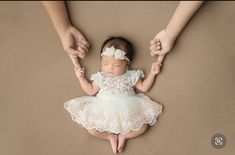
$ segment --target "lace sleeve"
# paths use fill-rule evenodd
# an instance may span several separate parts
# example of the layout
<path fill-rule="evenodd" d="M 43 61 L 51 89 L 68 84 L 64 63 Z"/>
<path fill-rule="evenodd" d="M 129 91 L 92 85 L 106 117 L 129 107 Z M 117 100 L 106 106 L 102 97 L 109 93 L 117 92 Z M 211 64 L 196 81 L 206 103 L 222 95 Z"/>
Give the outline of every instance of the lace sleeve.
<path fill-rule="evenodd" d="M 133 70 L 131 73 L 131 80 L 132 78 L 131 82 L 132 80 L 132 86 L 134 86 L 140 78 L 144 78 L 145 76 L 145 75 L 142 70 Z"/>
<path fill-rule="evenodd" d="M 101 78 L 101 76 L 99 72 L 92 74 L 90 78 L 90 80 L 95 82 L 98 86 L 100 86 Z"/>

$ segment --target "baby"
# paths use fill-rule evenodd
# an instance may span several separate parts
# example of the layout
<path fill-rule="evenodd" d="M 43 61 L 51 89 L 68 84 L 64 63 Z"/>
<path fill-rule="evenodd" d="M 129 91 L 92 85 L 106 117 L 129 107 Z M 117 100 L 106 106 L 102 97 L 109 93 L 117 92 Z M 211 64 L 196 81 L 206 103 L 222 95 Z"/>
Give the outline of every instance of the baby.
<path fill-rule="evenodd" d="M 153 126 L 157 122 L 157 118 L 162 112 L 162 105 L 152 100 L 147 96 L 142 93 L 135 93 L 134 88 L 135 88 L 142 92 L 147 92 L 153 86 L 156 75 L 159 74 L 161 65 L 158 61 L 152 64 L 150 73 L 148 74 L 146 78 L 142 70 L 133 70 L 129 69 L 134 50 L 130 42 L 126 39 L 122 37 L 112 37 L 106 40 L 105 40 L 101 48 L 101 70 L 91 75 L 90 82 L 84 75 L 84 68 L 75 69 L 76 74 L 82 88 L 89 96 L 84 96 L 72 99 L 66 102 L 64 106 L 71 115 L 73 120 L 80 124 L 87 129 L 90 134 L 99 138 L 109 140 L 114 153 L 122 152 L 125 145 L 126 140 L 142 135 L 147 130 L 149 126 Z"/>

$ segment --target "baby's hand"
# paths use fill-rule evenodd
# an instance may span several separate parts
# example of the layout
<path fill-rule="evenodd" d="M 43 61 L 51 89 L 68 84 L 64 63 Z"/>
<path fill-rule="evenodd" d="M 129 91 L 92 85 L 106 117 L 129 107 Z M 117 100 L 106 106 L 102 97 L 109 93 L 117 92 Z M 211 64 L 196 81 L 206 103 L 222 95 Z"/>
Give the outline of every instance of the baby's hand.
<path fill-rule="evenodd" d="M 74 68 L 75 72 L 76 75 L 79 80 L 84 78 L 85 71 L 84 68 Z"/>
<path fill-rule="evenodd" d="M 162 64 L 158 63 L 160 62 L 156 62 L 152 64 L 151 71 L 150 73 L 154 75 L 156 75 L 160 73 L 160 71 Z"/>

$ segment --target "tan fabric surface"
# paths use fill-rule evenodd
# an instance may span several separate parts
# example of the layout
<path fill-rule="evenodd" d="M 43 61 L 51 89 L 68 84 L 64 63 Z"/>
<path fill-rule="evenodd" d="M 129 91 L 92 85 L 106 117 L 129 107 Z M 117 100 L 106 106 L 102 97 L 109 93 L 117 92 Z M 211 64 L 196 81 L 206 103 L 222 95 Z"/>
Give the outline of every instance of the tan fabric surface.
<path fill-rule="evenodd" d="M 0 155 L 96 155 L 113 154 L 109 142 L 95 138 L 88 134 L 86 130 L 71 120 L 69 113 L 63 108 L 63 103 L 68 100 L 85 94 L 81 89 L 73 71 L 73 66 L 63 49 L 49 18 L 40 2 L 0 2 L 0 131 Z M 207 2 L 200 10 L 182 33 L 174 49 L 167 56 L 160 75 L 151 91 L 146 94 L 164 106 L 163 114 L 159 117 L 157 125 L 151 128 L 147 133 L 142 136 L 128 141 L 123 154 L 130 155 L 173 155 L 196 155 L 200 154 L 215 155 L 230 155 L 235 153 L 235 107 L 234 103 L 235 81 L 235 29 L 235 2 Z M 87 71 L 87 76 L 99 69 L 99 50 L 102 42 L 108 35 L 122 35 L 128 37 L 133 43 L 136 49 L 136 54 L 132 67 L 142 69 L 148 73 L 151 64 L 155 59 L 150 56 L 148 49 L 149 42 L 168 22 L 173 14 L 178 2 L 69 2 L 68 5 L 73 23 L 80 28 L 92 45 L 88 55 L 82 62 Z M 227 145 L 222 149 L 216 149 L 212 147 L 210 140 L 215 133 L 223 133 L 227 138 Z"/>

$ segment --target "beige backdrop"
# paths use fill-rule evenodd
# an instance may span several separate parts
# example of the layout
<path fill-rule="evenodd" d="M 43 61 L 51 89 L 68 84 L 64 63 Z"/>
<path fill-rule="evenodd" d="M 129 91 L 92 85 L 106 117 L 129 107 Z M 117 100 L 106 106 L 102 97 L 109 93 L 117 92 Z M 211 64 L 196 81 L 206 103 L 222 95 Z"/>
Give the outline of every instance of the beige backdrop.
<path fill-rule="evenodd" d="M 113 155 L 109 142 L 91 137 L 84 128 L 73 122 L 69 114 L 63 107 L 63 103 L 68 100 L 85 94 L 81 89 L 73 71 L 73 66 L 63 49 L 49 18 L 40 2 L 0 2 L 0 131 L 0 155 L 100 155 Z M 142 136 L 128 141 L 123 154 L 130 155 L 173 155 L 196 155 L 200 154 L 215 155 L 229 155 L 234 154 L 235 138 L 235 107 L 234 103 L 235 81 L 235 54 L 234 50 L 235 40 L 235 2 L 207 2 L 196 15 L 181 35 L 175 47 L 167 57 L 162 71 L 152 90 L 146 94 L 164 106 L 164 111 L 158 120 L 158 124 L 150 129 L 147 133 Z M 151 57 L 148 50 L 149 42 L 168 22 L 179 2 L 69 2 L 68 7 L 73 23 L 80 28 L 92 45 L 91 49 L 85 60 L 81 62 L 86 68 L 88 77 L 99 68 L 99 50 L 102 42 L 108 35 L 122 35 L 128 37 L 133 43 L 136 49 L 136 55 L 132 67 L 142 69 L 147 73 L 155 58 Z M 216 133 L 223 133 L 227 138 L 227 145 L 222 149 L 214 149 L 211 144 L 211 137 Z"/>

